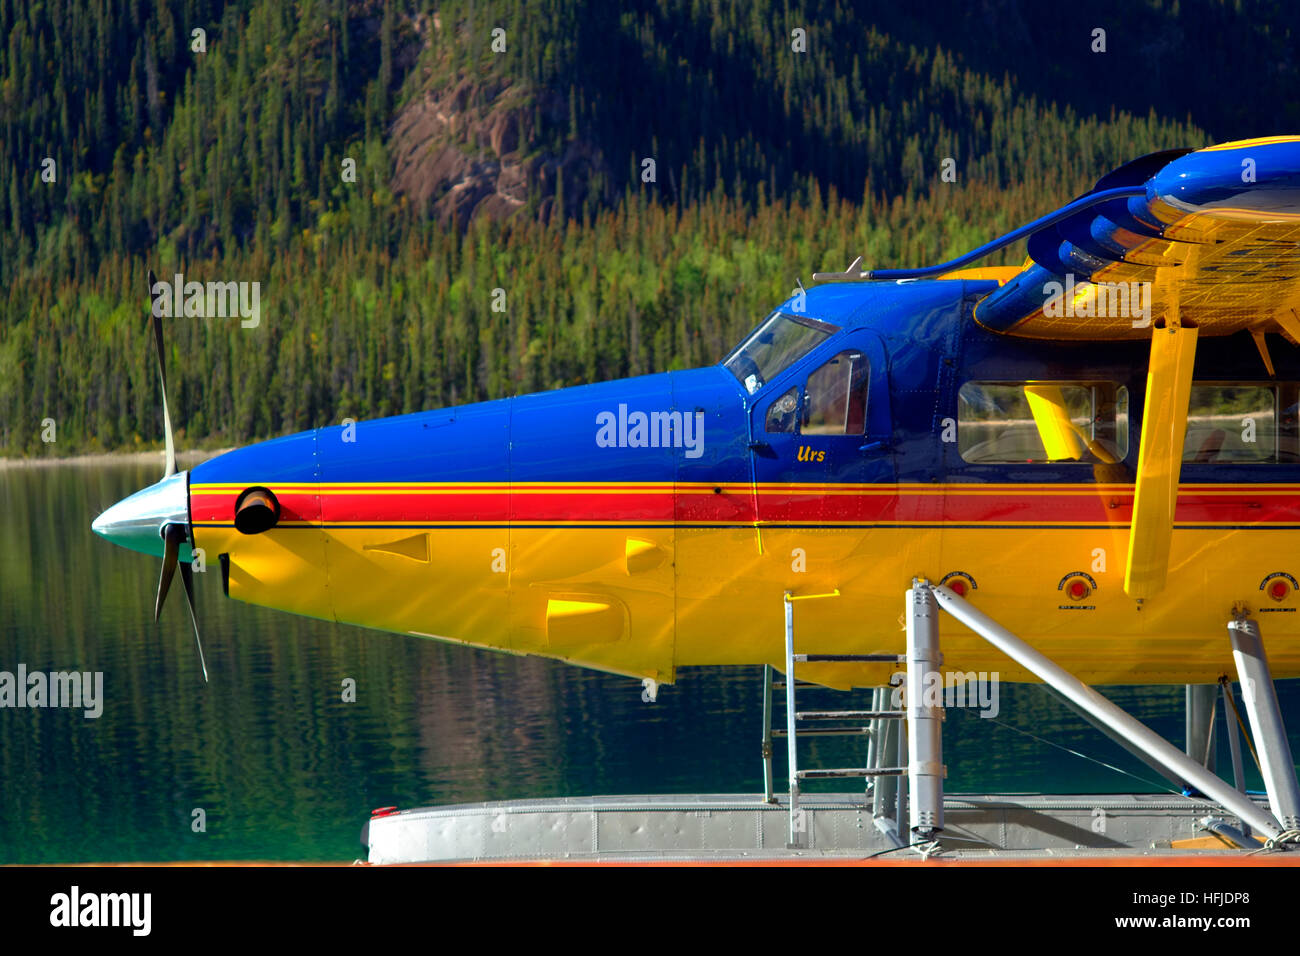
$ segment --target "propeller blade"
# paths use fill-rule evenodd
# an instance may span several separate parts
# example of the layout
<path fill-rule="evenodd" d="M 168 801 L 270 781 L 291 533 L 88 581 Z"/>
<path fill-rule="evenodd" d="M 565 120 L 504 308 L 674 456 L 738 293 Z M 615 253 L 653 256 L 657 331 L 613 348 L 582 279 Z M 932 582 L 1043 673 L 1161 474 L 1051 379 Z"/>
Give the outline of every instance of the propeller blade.
<path fill-rule="evenodd" d="M 178 562 L 179 548 L 186 536 L 185 528 L 178 524 L 167 524 L 163 533 L 165 545 L 164 557 L 158 587 L 155 606 L 155 623 L 159 620 L 161 610 L 175 573 Z"/>
<path fill-rule="evenodd" d="M 188 606 L 205 683 L 208 683 L 208 674 L 202 647 L 197 618 L 194 595 L 192 566 L 188 563 L 181 563 L 180 569 Z"/>
<path fill-rule="evenodd" d="M 205 682 L 209 681 L 198 624 L 194 597 L 193 572 L 190 562 L 179 562 L 179 548 L 188 538 L 186 525 L 171 522 L 163 528 L 164 554 L 155 605 L 155 623 L 159 620 L 162 607 L 179 563 L 185 594 Z M 149 269 L 150 314 L 162 400 L 166 460 L 164 479 L 177 473 L 175 445 L 167 397 L 168 393 L 161 317 L 155 307 L 158 299 L 165 291 L 155 293 L 157 282 L 154 272 Z"/>
<path fill-rule="evenodd" d="M 154 336 L 158 372 L 161 386 L 166 460 L 164 478 L 176 473 L 177 469 L 175 449 L 172 427 L 167 400 L 167 387 L 161 318 L 153 306 L 158 296 L 153 292 L 157 284 L 155 275 L 151 269 L 148 274 L 151 307 L 150 315 Z"/>

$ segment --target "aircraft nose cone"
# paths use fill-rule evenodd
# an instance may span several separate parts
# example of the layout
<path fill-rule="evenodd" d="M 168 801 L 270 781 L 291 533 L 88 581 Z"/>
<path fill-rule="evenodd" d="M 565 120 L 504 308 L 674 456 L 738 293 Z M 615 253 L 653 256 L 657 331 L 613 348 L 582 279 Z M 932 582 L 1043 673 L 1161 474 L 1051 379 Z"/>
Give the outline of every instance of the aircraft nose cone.
<path fill-rule="evenodd" d="M 92 531 L 119 546 L 145 554 L 162 557 L 164 553 L 164 542 L 159 531 L 164 525 L 172 523 L 189 525 L 188 472 L 179 472 L 118 502 L 99 515 L 91 525 Z M 180 560 L 187 561 L 191 559 L 188 543 L 181 546 Z"/>

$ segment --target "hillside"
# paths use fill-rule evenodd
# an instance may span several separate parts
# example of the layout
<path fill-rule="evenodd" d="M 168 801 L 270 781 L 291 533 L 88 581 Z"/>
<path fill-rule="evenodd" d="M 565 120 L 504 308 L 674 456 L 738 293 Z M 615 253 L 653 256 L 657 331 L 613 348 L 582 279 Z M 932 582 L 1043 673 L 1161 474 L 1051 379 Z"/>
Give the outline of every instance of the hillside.
<path fill-rule="evenodd" d="M 871 263 L 916 264 L 956 253 L 1065 201 L 1114 165 L 1154 149 L 1297 130 L 1295 16 L 1284 3 L 1100 3 L 1066 16 L 1031 2 L 899 4 L 642 2 L 614 5 L 557 0 L 436 3 L 104 0 L 29 4 L 0 0 L 0 249 L 0 454 L 63 454 L 156 442 L 160 409 L 143 322 L 145 274 L 260 283 L 262 322 L 251 330 L 230 319 L 174 319 L 168 323 L 173 413 L 188 443 L 231 444 L 325 423 L 712 361 L 804 275 L 864 252 Z M 57 445 L 40 442 L 42 419 L 57 421 Z M 1094 28 L 1107 29 L 1107 52 L 1090 52 Z M 939 179 L 943 158 L 956 159 L 957 182 Z M 806 30 L 806 53 L 791 50 L 793 31 Z"/>

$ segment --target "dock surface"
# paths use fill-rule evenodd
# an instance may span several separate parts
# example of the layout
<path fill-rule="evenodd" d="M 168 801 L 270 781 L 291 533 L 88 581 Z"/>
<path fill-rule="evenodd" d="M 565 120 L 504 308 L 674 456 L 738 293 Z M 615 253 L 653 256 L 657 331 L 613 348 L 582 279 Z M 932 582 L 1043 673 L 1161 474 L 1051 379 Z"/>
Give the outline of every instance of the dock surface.
<path fill-rule="evenodd" d="M 1300 853 L 1249 853 L 1214 835 L 1202 822 L 1213 816 L 1239 828 L 1240 822 L 1206 801 L 1158 794 L 1092 795 L 949 795 L 945 800 L 945 827 L 936 853 L 903 846 L 873 819 L 870 802 L 860 794 L 802 794 L 804 828 L 796 848 L 789 845 L 790 817 L 784 799 L 768 804 L 755 794 L 696 794 L 577 797 L 464 804 L 396 811 L 371 818 L 362 836 L 372 864 L 496 862 L 756 863 L 877 861 L 884 862 L 1042 863 L 1159 865 L 1163 863 L 1300 863 Z"/>

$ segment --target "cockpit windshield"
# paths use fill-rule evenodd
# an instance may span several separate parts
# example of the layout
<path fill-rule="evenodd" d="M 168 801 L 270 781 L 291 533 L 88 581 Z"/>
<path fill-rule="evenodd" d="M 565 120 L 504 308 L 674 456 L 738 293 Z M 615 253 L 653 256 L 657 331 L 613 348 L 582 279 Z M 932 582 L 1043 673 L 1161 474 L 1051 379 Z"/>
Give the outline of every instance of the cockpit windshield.
<path fill-rule="evenodd" d="M 754 394 L 773 378 L 838 330 L 838 326 L 815 319 L 778 312 L 775 312 L 722 362 L 741 382 L 750 394 Z"/>

